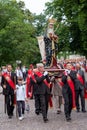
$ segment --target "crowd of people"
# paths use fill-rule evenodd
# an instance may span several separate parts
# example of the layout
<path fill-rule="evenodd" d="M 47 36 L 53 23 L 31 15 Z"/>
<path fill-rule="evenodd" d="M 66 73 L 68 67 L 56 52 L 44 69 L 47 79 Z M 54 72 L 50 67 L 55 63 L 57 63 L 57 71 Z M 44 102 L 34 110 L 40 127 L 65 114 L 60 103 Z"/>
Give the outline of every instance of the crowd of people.
<path fill-rule="evenodd" d="M 86 112 L 85 103 L 85 98 L 87 98 L 87 82 L 85 78 L 86 65 L 86 61 L 80 60 L 76 62 L 77 61 L 67 60 L 69 61 L 65 61 L 58 63 L 58 67 L 61 69 L 64 69 L 61 76 L 57 75 L 58 74 L 49 76 L 49 72 L 46 71 L 43 64 L 41 63 L 37 63 L 36 66 L 32 65 L 32 63 L 29 67 L 28 71 L 27 71 L 25 66 L 21 67 L 20 69 L 19 65 L 13 73 L 12 69 L 12 65 L 8 64 L 7 66 L 3 66 L 1 69 L 0 74 L 0 84 L 3 91 L 2 92 L 5 98 L 4 103 L 5 101 L 5 105 L 4 107 L 5 111 L 10 119 L 13 117 L 14 113 L 15 103 L 16 105 L 16 113 L 19 120 L 21 120 L 24 118 L 25 108 L 25 102 L 26 102 L 30 101 L 28 100 L 34 98 L 35 104 L 35 111 L 36 115 L 42 114 L 43 120 L 45 123 L 48 122 L 48 116 L 47 118 L 49 106 L 50 104 L 50 107 L 54 107 L 55 104 L 56 112 L 58 114 L 62 113 L 61 112 L 61 105 L 64 104 L 64 112 L 66 120 L 67 121 L 71 121 L 71 115 L 72 109 L 74 109 L 78 112 L 80 112 L 80 111 L 84 113 Z M 79 102 L 81 99 L 81 103 Z"/>

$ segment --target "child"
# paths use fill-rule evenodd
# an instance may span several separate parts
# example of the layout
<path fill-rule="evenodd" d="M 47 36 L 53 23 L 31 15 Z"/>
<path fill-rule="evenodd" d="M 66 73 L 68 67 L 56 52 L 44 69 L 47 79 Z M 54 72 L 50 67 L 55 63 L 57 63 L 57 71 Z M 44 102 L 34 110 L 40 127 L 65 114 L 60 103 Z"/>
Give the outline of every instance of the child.
<path fill-rule="evenodd" d="M 22 120 L 24 118 L 25 106 L 26 92 L 26 90 L 25 85 L 22 84 L 23 78 L 22 77 L 18 77 L 18 84 L 16 86 L 16 94 L 17 106 L 18 112 L 19 120 Z"/>

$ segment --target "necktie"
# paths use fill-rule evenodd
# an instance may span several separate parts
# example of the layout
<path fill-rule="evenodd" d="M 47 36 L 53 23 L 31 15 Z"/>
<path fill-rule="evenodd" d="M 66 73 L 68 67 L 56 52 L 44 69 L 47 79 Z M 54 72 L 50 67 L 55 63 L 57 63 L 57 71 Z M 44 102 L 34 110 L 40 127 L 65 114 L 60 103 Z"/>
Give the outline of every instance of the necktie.
<path fill-rule="evenodd" d="M 8 75 L 11 76 L 11 74 L 12 73 L 8 72 Z"/>

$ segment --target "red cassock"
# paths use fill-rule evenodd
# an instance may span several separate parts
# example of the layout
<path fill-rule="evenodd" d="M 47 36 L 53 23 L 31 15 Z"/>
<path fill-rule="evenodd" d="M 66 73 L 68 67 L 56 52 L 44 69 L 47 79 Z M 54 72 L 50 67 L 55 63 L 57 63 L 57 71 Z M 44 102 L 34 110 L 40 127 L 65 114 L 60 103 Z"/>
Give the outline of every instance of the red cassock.
<path fill-rule="evenodd" d="M 29 94 L 27 93 L 29 93 L 29 89 L 30 79 L 31 78 L 27 77 L 26 82 L 26 94 L 27 98 L 29 98 Z"/>
<path fill-rule="evenodd" d="M 34 75 L 32 70 L 31 69 L 28 71 L 28 75 L 26 81 L 26 94 L 27 98 L 31 98 L 32 96 L 32 90 L 33 88 L 30 84 L 30 78 L 34 78 Z"/>

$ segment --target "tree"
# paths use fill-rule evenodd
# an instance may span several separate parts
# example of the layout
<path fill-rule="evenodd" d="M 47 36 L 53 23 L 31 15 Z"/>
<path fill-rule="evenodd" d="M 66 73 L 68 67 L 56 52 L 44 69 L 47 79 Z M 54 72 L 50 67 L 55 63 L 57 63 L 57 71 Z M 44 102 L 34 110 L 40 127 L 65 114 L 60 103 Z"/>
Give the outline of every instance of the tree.
<path fill-rule="evenodd" d="M 30 11 L 26 9 L 24 3 L 22 2 L 17 3 L 16 1 L 9 1 L 9 0 L 6 2 L 0 2 L 0 62 L 1 65 L 11 63 L 15 63 L 16 60 L 21 60 L 23 64 L 35 63 L 40 59 L 39 50 L 37 44 L 36 35 L 35 37 L 36 31 L 34 25 L 32 24 L 33 22 L 33 17 Z M 35 60 L 35 56 L 38 56 L 37 60 L 36 58 Z"/>
<path fill-rule="evenodd" d="M 42 14 L 38 15 L 34 14 L 34 25 L 36 29 L 36 34 L 37 36 L 44 35 L 45 35 L 47 26 L 47 20 L 45 15 L 41 13 Z"/>

